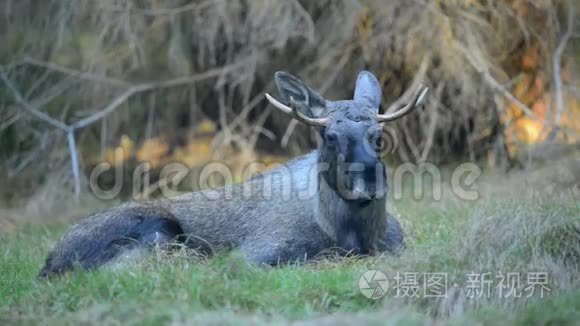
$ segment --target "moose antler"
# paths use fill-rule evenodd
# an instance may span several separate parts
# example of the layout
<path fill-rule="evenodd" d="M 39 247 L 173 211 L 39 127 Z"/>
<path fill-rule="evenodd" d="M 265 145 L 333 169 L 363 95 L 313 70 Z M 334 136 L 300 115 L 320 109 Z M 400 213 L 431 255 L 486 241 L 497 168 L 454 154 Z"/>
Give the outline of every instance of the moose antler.
<path fill-rule="evenodd" d="M 330 120 L 328 117 L 320 118 L 311 118 L 306 116 L 297 110 L 298 105 L 292 96 L 290 99 L 290 106 L 287 106 L 277 100 L 267 93 L 265 95 L 269 102 L 282 111 L 288 114 L 290 114 L 296 119 L 308 125 L 315 126 L 327 126 Z"/>
<path fill-rule="evenodd" d="M 381 122 L 385 122 L 392 121 L 398 119 L 407 114 L 411 112 L 418 106 L 421 104 L 429 88 L 423 84 L 420 84 L 417 90 L 413 95 L 410 102 L 406 105 L 394 112 L 389 114 L 377 114 L 377 121 L 383 123 Z"/>

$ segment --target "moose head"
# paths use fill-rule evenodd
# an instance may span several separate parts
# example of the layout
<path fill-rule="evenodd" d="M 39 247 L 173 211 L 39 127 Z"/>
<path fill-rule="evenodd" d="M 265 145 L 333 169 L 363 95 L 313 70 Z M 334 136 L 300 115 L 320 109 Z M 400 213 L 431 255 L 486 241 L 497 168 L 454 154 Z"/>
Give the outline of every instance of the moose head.
<path fill-rule="evenodd" d="M 409 103 L 391 113 L 378 114 L 382 96 L 381 87 L 376 77 L 368 71 L 361 71 L 357 78 L 353 100 L 332 101 L 324 99 L 321 95 L 304 84 L 302 80 L 286 72 L 276 72 L 275 81 L 284 104 L 266 93 L 266 98 L 277 108 L 305 124 L 316 128 L 322 140 L 318 150 L 319 176 L 346 201 L 365 202 L 384 197 L 386 190 L 385 168 L 381 160 L 380 153 L 383 146 L 383 124 L 398 119 L 411 112 L 422 102 L 429 88 L 422 85 L 415 91 Z"/>

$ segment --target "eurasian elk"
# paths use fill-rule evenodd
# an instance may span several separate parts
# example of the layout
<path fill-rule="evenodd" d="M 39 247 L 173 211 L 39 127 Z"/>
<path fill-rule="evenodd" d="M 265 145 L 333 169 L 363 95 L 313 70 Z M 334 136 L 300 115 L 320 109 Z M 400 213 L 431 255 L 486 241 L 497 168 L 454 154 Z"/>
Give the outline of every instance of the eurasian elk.
<path fill-rule="evenodd" d="M 249 180 L 244 183 L 184 194 L 178 197 L 147 202 L 132 202 L 91 215 L 70 228 L 49 255 L 39 275 L 44 277 L 65 272 L 77 265 L 85 269 L 95 269 L 130 249 L 147 248 L 174 241 L 184 242 L 187 246 L 209 253 L 222 248 L 237 248 L 250 262 L 274 265 L 285 262 L 309 259 L 326 249 L 334 247 L 363 254 L 385 251 L 397 252 L 404 245 L 403 235 L 400 225 L 386 210 L 387 181 L 385 168 L 380 157 L 382 124 L 399 118 L 410 112 L 421 103 L 427 91 L 427 87 L 419 86 L 408 104 L 390 114 L 379 114 L 381 87 L 374 75 L 366 70 L 358 74 L 353 100 L 329 101 L 305 85 L 299 78 L 284 72 L 275 73 L 275 82 L 284 104 L 266 93 L 267 99 L 276 107 L 299 121 L 315 128 L 321 140 L 317 149 Z M 274 195 L 264 196 L 266 184 Z"/>

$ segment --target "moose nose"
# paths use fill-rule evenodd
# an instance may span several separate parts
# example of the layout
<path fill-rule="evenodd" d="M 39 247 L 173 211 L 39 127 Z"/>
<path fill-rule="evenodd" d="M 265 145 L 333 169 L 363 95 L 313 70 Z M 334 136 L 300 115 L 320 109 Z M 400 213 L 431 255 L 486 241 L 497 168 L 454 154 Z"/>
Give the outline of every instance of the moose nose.
<path fill-rule="evenodd" d="M 371 195 L 367 192 L 367 187 L 364 180 L 360 178 L 354 180 L 352 191 L 356 198 L 360 200 L 368 200 L 372 199 Z"/>
<path fill-rule="evenodd" d="M 370 155 L 365 155 L 363 156 L 359 156 L 357 160 L 353 165 L 354 171 L 358 171 L 365 180 L 370 181 L 375 177 L 377 169 L 379 169 L 381 162 L 377 158 Z"/>

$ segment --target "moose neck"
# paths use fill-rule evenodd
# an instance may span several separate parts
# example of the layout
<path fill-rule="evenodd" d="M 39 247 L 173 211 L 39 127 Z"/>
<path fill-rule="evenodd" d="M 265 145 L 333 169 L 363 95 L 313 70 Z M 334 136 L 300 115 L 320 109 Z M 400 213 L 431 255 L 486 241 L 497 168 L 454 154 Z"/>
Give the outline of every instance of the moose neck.
<path fill-rule="evenodd" d="M 365 254 L 377 249 L 378 244 L 386 233 L 387 224 L 386 215 L 386 196 L 370 200 L 366 202 L 349 201 L 342 198 L 335 189 L 328 185 L 323 176 L 318 174 L 318 185 L 316 203 L 317 211 L 315 215 L 316 221 L 323 231 L 336 241 L 337 246 L 347 251 Z"/>

